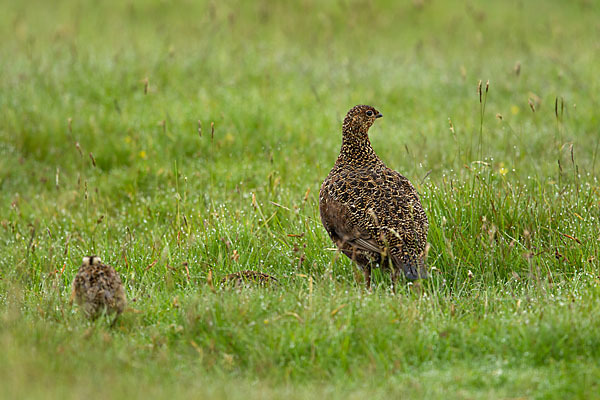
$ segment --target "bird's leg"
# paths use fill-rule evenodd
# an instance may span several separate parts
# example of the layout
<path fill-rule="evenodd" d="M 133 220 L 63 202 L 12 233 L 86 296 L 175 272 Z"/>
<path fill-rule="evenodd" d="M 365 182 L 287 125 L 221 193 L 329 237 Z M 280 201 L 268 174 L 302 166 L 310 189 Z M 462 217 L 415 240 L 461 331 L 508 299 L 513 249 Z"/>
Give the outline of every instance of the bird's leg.
<path fill-rule="evenodd" d="M 398 272 L 395 268 L 392 268 L 391 272 L 392 286 L 393 293 L 396 294 L 396 286 L 398 278 L 399 273 Z"/>
<path fill-rule="evenodd" d="M 119 316 L 119 312 L 118 314 L 117 312 L 113 320 L 110 325 L 111 330 L 115 325 Z"/>
<path fill-rule="evenodd" d="M 371 266 L 372 265 L 368 264 L 364 266 L 363 270 L 365 281 L 366 288 L 369 292 L 371 288 Z"/>

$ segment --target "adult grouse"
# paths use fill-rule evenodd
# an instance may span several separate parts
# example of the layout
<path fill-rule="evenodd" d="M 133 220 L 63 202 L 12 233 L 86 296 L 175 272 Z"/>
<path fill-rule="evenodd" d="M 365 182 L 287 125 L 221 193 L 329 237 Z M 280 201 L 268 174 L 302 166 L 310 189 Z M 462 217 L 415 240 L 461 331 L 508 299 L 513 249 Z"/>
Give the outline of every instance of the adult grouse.
<path fill-rule="evenodd" d="M 342 131 L 343 135 L 340 153 L 332 169 L 320 188 L 320 212 L 322 223 L 339 250 L 358 264 L 364 273 L 367 288 L 370 287 L 371 268 L 379 266 L 390 270 L 394 286 L 401 269 L 409 280 L 427 277 L 427 271 L 424 261 L 428 227 L 428 220 L 415 189 L 408 179 L 397 172 L 387 167 L 374 151 L 368 137 L 368 131 L 376 119 L 383 116 L 380 112 L 368 105 L 357 105 L 350 110 L 343 121 Z"/>
<path fill-rule="evenodd" d="M 83 257 L 83 262 L 74 279 L 72 287 L 72 298 L 82 307 L 83 311 L 89 318 L 94 319 L 98 317 L 102 312 L 111 313 L 117 312 L 117 316 L 122 313 L 127 303 L 125 292 L 120 277 L 112 266 L 106 265 L 102 263 L 99 257 L 95 256 Z"/>

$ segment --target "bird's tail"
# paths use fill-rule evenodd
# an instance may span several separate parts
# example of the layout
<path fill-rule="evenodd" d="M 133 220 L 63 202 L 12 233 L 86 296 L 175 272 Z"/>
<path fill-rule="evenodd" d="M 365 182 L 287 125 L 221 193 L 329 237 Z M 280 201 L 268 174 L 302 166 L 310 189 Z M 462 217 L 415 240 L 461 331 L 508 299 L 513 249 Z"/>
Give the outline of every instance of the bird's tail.
<path fill-rule="evenodd" d="M 424 279 L 429 278 L 427 267 L 422 256 L 418 256 L 414 257 L 408 257 L 401 259 L 397 260 L 394 264 L 402 269 L 407 279 L 411 280 Z"/>

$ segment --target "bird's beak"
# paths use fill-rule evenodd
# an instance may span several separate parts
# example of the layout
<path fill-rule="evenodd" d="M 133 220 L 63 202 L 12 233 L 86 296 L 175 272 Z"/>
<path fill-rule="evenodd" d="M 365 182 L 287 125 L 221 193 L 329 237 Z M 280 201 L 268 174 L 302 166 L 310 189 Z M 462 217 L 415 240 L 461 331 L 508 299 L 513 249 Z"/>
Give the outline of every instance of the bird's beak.
<path fill-rule="evenodd" d="M 380 113 L 379 112 L 376 116 L 376 118 L 380 118 L 384 116 Z"/>

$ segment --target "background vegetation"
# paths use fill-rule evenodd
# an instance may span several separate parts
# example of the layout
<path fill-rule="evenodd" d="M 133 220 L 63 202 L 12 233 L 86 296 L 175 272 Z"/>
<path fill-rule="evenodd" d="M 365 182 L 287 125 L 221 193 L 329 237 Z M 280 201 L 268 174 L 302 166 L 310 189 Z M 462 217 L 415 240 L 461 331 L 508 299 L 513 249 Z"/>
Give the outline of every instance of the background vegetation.
<path fill-rule="evenodd" d="M 1 1 L 0 23 L 0 396 L 11 398 L 138 398 L 175 396 L 201 398 L 479 398 L 592 398 L 600 393 L 600 318 L 598 138 L 600 90 L 600 7 L 596 1 L 323 1 L 303 0 L 298 2 Z M 318 217 L 318 190 L 339 152 L 341 121 L 347 109 L 360 102 L 374 105 L 386 116 L 371 129 L 372 143 L 382 159 L 411 179 L 420 192 L 431 223 L 429 257 L 433 279 L 390 293 L 388 276 L 376 273 L 374 290 L 369 294 L 349 261 L 335 253 Z M 84 255 L 97 254 L 120 271 L 132 306 L 111 330 L 106 320 L 88 323 L 69 302 L 70 283 Z M 248 268 L 278 277 L 278 287 L 230 289 L 218 285 L 226 274 Z"/>

